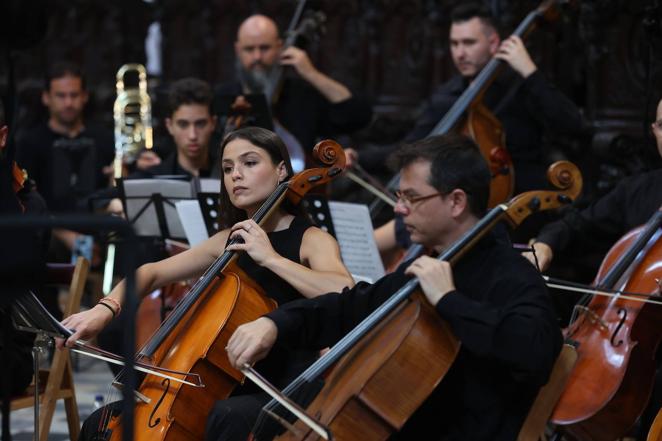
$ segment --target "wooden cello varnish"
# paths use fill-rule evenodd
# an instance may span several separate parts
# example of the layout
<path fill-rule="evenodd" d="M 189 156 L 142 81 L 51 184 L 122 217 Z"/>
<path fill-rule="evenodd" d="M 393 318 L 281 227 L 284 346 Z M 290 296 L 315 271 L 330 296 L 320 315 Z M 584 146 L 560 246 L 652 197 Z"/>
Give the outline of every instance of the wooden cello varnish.
<path fill-rule="evenodd" d="M 656 369 L 655 356 L 662 337 L 662 306 L 620 297 L 594 296 L 585 307 L 578 320 L 572 323 L 566 331 L 566 338 L 577 345 L 578 360 L 550 420 L 580 440 L 612 441 L 625 435 L 643 412 L 651 394 Z M 658 296 L 662 277 L 662 211 L 657 211 L 645 226 L 631 231 L 618 241 L 603 260 L 594 284 L 599 288 L 615 289 Z"/>
<path fill-rule="evenodd" d="M 136 403 L 134 418 L 134 439 L 138 441 L 169 440 L 203 440 L 206 419 L 215 401 L 227 398 L 245 376 L 230 365 L 225 348 L 229 339 L 238 326 L 258 318 L 276 308 L 276 302 L 264 295 L 261 288 L 233 263 L 237 252 L 225 251 L 212 265 L 191 289 L 149 340 L 137 356 L 139 360 L 168 370 L 200 375 L 205 387 L 197 388 L 148 374 L 138 389 L 139 394 L 147 399 Z M 311 187 L 327 182 L 340 174 L 344 167 L 345 155 L 338 143 L 327 140 L 317 144 L 313 152 L 326 167 L 305 170 L 278 186 L 253 217 L 258 224 L 262 223 L 286 197 L 296 205 Z M 112 419 L 108 427 L 111 440 L 121 440 L 121 416 Z"/>

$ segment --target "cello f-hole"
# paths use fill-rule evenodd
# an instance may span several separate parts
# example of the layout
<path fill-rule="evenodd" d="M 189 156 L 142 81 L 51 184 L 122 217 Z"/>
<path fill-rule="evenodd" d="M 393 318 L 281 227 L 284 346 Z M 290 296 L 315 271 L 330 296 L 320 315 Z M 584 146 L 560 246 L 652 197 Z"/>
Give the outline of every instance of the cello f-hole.
<path fill-rule="evenodd" d="M 153 428 L 157 426 L 160 422 L 160 418 L 156 418 L 153 423 L 152 421 L 154 416 L 168 392 L 170 385 L 170 379 L 164 379 L 160 384 L 165 387 L 163 393 L 150 415 L 148 423 L 149 428 Z"/>
<path fill-rule="evenodd" d="M 611 343 L 614 347 L 618 347 L 623 344 L 623 340 L 621 338 L 617 343 L 613 340 L 615 340 L 616 336 L 623 325 L 627 317 L 627 310 L 624 308 L 619 308 L 618 313 L 617 311 L 618 316 L 619 314 L 620 320 L 614 332 L 611 337 Z"/>

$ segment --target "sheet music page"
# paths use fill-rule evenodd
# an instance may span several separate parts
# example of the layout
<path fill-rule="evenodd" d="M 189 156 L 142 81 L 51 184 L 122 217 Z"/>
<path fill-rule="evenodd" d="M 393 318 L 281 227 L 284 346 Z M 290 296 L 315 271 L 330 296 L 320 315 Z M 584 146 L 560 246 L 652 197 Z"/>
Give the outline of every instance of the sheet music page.
<path fill-rule="evenodd" d="M 124 191 L 126 198 L 126 209 L 127 219 L 133 222 L 134 229 L 137 235 L 144 236 L 160 237 L 161 233 L 155 208 L 152 203 L 136 220 L 138 214 L 148 201 L 152 194 L 161 193 L 162 197 L 173 204 L 164 201 L 164 211 L 169 232 L 171 238 L 185 238 L 186 236 L 174 204 L 179 200 L 193 198 L 190 181 L 159 179 L 128 179 L 123 181 Z"/>
<path fill-rule="evenodd" d="M 376 281 L 384 275 L 384 268 L 373 235 L 373 227 L 367 205 L 330 201 L 329 207 L 336 235 L 340 248 L 343 261 L 351 273 L 358 276 L 361 280 Z"/>
<path fill-rule="evenodd" d="M 67 338 L 73 335 L 73 331 L 66 328 L 56 319 L 50 313 L 43 305 L 35 295 L 30 290 L 26 295 L 20 296 L 16 300 L 11 312 L 11 317 L 17 329 L 33 332 L 41 331 L 51 336 L 65 338 Z"/>
<path fill-rule="evenodd" d="M 220 193 L 220 180 L 212 178 L 199 178 L 200 186 L 200 192 L 203 193 L 216 193 L 216 194 Z"/>
<path fill-rule="evenodd" d="M 176 202 L 175 204 L 178 215 L 186 236 L 188 242 L 192 247 L 208 238 L 207 231 L 203 216 L 198 200 L 184 200 Z"/>

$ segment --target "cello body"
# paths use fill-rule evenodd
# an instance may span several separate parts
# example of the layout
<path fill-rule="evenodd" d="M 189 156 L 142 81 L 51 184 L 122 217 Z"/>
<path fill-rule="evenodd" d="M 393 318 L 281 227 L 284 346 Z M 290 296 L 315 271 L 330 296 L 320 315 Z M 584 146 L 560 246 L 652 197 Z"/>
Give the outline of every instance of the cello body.
<path fill-rule="evenodd" d="M 651 393 L 655 371 L 655 355 L 662 336 L 662 306 L 615 297 L 594 296 L 580 319 L 572 324 L 566 331 L 566 337 L 578 343 L 578 360 L 552 416 L 551 421 L 579 439 L 612 441 L 625 435 L 645 409 Z M 662 230 L 658 230 L 614 288 L 630 292 L 656 295 L 659 291 L 658 280 L 662 279 Z M 641 227 L 630 232 L 615 244 L 604 259 L 595 281 L 596 286 L 643 230 Z"/>
<path fill-rule="evenodd" d="M 429 303 L 418 288 L 418 281 L 413 277 L 375 309 L 281 393 L 293 399 L 311 397 L 310 385 L 316 385 L 323 377 L 323 385 L 308 403 L 298 403 L 336 440 L 384 440 L 400 430 L 415 412 L 438 386 L 454 362 L 460 349 L 460 344 L 451 331 L 449 326 Z M 521 194 L 509 203 L 498 205 L 437 258 L 453 265 L 500 220 L 505 218 L 515 227 L 533 212 L 555 208 L 572 200 L 581 190 L 581 179 L 575 166 L 566 162 L 550 167 L 549 176 L 555 187 L 564 188 L 563 192 L 544 191 Z M 294 425 L 282 424 L 289 430 L 277 439 L 282 440 L 318 440 L 321 436 L 299 420 Z M 273 401 L 263 408 L 265 419 L 277 415 L 276 420 L 287 420 L 287 416 L 276 413 L 277 402 Z M 271 439 L 271 435 L 258 418 L 253 434 L 256 440 Z"/>
<path fill-rule="evenodd" d="M 149 403 L 140 401 L 136 403 L 134 420 L 135 440 L 203 440 L 206 418 L 215 401 L 227 398 L 235 387 L 243 380 L 243 375 L 230 366 L 225 349 L 227 342 L 234 331 L 239 325 L 258 318 L 276 307 L 275 301 L 264 296 L 259 286 L 250 280 L 239 268 L 231 266 L 213 283 L 208 287 L 207 291 L 178 323 L 178 329 L 172 335 L 176 336 L 150 359 L 144 360 L 167 369 L 198 374 L 205 380 L 204 388 L 196 388 L 148 374 L 137 391 L 149 399 Z M 111 440 L 121 439 L 120 418 L 115 418 L 109 427 L 112 431 Z"/>
<path fill-rule="evenodd" d="M 646 441 L 662 441 L 662 409 L 660 409 L 652 425 L 648 435 Z"/>
<path fill-rule="evenodd" d="M 400 429 L 437 386 L 449 369 L 461 346 L 448 327 L 421 294 L 417 293 L 404 303 L 339 361 L 337 365 L 325 380 L 325 386 L 306 410 L 332 431 L 335 440 L 355 440 L 370 441 L 385 440 Z M 282 440 L 316 440 L 320 437 L 300 422 L 296 424 L 305 436 L 298 436 L 289 431 L 275 439 Z"/>
<path fill-rule="evenodd" d="M 487 206 L 490 208 L 508 200 L 512 197 L 514 191 L 515 177 L 515 172 L 511 158 L 506 148 L 505 133 L 500 122 L 484 104 L 482 100 L 473 103 L 470 107 L 461 131 L 474 139 L 487 163 L 491 173 L 490 194 Z"/>

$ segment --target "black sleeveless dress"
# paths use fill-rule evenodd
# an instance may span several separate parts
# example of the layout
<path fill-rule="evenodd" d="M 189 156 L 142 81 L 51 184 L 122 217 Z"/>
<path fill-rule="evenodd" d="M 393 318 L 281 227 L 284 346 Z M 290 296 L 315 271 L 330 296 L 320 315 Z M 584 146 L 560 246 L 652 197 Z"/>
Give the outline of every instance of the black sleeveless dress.
<path fill-rule="evenodd" d="M 255 365 L 255 369 L 276 386 L 283 389 L 314 361 L 319 351 L 293 351 L 279 347 L 272 349 L 268 357 Z M 303 297 L 294 287 L 270 270 L 257 264 L 247 253 L 241 253 L 237 260 L 238 266 L 253 280 L 263 288 L 265 295 L 275 300 L 280 305 Z M 297 216 L 292 221 L 289 227 L 283 230 L 266 233 L 275 251 L 280 255 L 292 261 L 300 264 L 300 250 L 304 232 L 313 225 L 305 217 Z M 234 393 L 249 393 L 259 390 L 252 382 L 248 381 Z"/>
<path fill-rule="evenodd" d="M 271 398 L 248 379 L 244 384 L 236 388 L 228 399 L 216 402 L 207 419 L 205 433 L 205 441 L 242 441 L 246 440 L 263 407 Z M 266 358 L 253 367 L 279 389 L 283 389 L 289 384 L 316 359 L 319 351 L 296 351 L 281 347 L 274 347 Z M 236 260 L 241 269 L 263 288 L 266 295 L 274 299 L 281 305 L 290 301 L 302 298 L 301 294 L 288 283 L 271 271 L 256 264 L 245 252 Z M 311 225 L 304 217 L 295 217 L 288 228 L 280 231 L 267 233 L 274 250 L 282 256 L 300 264 L 300 249 L 303 235 Z"/>

